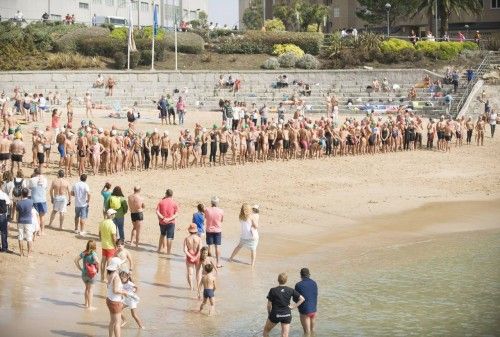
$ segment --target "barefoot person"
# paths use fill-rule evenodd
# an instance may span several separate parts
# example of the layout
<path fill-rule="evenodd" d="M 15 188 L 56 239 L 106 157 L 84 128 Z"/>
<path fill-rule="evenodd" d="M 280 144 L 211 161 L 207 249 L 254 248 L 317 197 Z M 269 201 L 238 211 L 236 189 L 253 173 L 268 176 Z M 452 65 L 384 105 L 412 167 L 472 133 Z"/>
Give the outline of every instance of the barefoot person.
<path fill-rule="evenodd" d="M 139 186 L 134 186 L 134 193 L 128 197 L 128 204 L 131 214 L 131 219 L 133 227 L 131 234 L 130 243 L 134 242 L 135 237 L 135 245 L 137 248 L 139 243 L 140 237 L 140 231 L 143 220 L 144 220 L 143 211 L 145 207 L 143 197 L 140 195 L 141 189 Z"/>
<path fill-rule="evenodd" d="M 52 183 L 50 189 L 50 195 L 51 201 L 53 205 L 53 209 L 51 214 L 49 223 L 49 227 L 51 227 L 57 213 L 59 213 L 59 229 L 63 229 L 64 218 L 65 212 L 66 214 L 67 207 L 71 202 L 71 195 L 69 187 L 69 183 L 64 177 L 64 170 L 60 169 L 58 172 L 57 177 Z"/>
<path fill-rule="evenodd" d="M 86 182 L 87 178 L 87 174 L 82 174 L 80 177 L 80 181 L 76 183 L 73 187 L 71 194 L 75 197 L 75 233 L 83 236 L 86 234 L 84 230 L 85 222 L 88 217 L 90 198 L 90 188 Z"/>
<path fill-rule="evenodd" d="M 115 248 L 116 246 L 114 257 L 118 257 L 121 261 L 122 259 L 122 264 L 120 265 L 120 269 L 123 270 L 127 270 L 131 273 L 133 269 L 132 268 L 132 258 L 130 253 L 125 247 L 125 245 L 123 239 L 117 239 L 115 243 Z"/>
<path fill-rule="evenodd" d="M 221 228 L 224 216 L 224 213 L 222 209 L 218 207 L 219 203 L 219 198 L 215 196 L 211 200 L 211 207 L 207 207 L 205 210 L 206 236 L 206 243 L 208 246 L 211 253 L 215 245 L 215 256 L 216 254 L 217 267 L 222 267 L 219 261 L 221 252 L 220 253 L 221 237 Z"/>
<path fill-rule="evenodd" d="M 92 289 L 95 282 L 95 277 L 99 270 L 99 262 L 98 257 L 96 253 L 96 244 L 94 240 L 89 240 L 86 245 L 86 249 L 77 256 L 74 261 L 77 267 L 81 272 L 81 276 L 83 281 L 85 285 L 85 289 L 84 298 L 85 302 L 84 307 L 87 309 L 93 310 L 96 308 L 92 307 L 93 289 Z M 83 260 L 83 264 L 80 266 L 80 260 Z"/>
<path fill-rule="evenodd" d="M 202 312 L 204 306 L 208 300 L 210 304 L 209 315 L 210 316 L 215 312 L 214 299 L 214 292 L 216 289 L 216 279 L 213 273 L 214 268 L 211 264 L 207 264 L 204 268 L 206 274 L 202 278 L 201 282 L 204 288 L 203 293 L 203 301 L 200 307 L 199 311 Z"/>
<path fill-rule="evenodd" d="M 192 222 L 188 228 L 189 236 L 186 237 L 184 241 L 184 252 L 186 255 L 187 279 L 189 287 L 193 292 L 195 290 L 196 280 L 196 266 L 198 265 L 200 258 L 200 252 L 202 244 L 201 239 L 198 235 L 197 225 Z"/>
<path fill-rule="evenodd" d="M 175 222 L 178 215 L 178 207 L 177 203 L 173 199 L 173 192 L 171 189 L 167 189 L 165 196 L 158 204 L 156 209 L 156 213 L 159 221 L 160 233 L 159 243 L 158 248 L 158 253 L 161 253 L 164 249 L 167 245 L 167 255 L 171 255 L 172 242 L 174 238 L 175 230 Z M 165 243 L 166 238 L 166 244 Z"/>
<path fill-rule="evenodd" d="M 127 292 L 128 296 L 126 296 L 123 300 L 124 307 L 130 308 L 132 317 L 133 317 L 140 329 L 144 329 L 144 327 L 141 320 L 137 314 L 136 310 L 140 299 L 136 294 L 138 289 L 136 285 L 132 281 L 130 273 L 126 270 L 122 270 L 119 274 L 121 280 L 123 285 L 123 290 Z M 123 322 L 120 326 L 124 326 L 127 323 L 124 316 L 123 313 L 121 317 Z"/>
<path fill-rule="evenodd" d="M 267 306 L 268 314 L 268 318 L 265 325 L 263 333 L 263 337 L 268 337 L 271 330 L 279 323 L 281 323 L 281 337 L 288 337 L 290 325 L 292 319 L 291 310 L 296 308 L 304 302 L 305 298 L 295 290 L 285 285 L 287 281 L 287 273 L 281 273 L 278 277 L 278 281 L 279 285 L 275 288 L 271 288 L 267 296 L 268 301 Z M 296 305 L 291 305 L 290 302 L 292 298 Z"/>
<path fill-rule="evenodd" d="M 122 261 L 116 257 L 111 259 L 106 269 L 107 285 L 107 291 L 106 302 L 110 315 L 110 322 L 108 328 L 108 337 L 121 337 L 121 318 L 123 307 L 123 296 L 128 296 L 128 293 L 123 289 L 123 285 L 119 275 L 119 267 Z"/>
<path fill-rule="evenodd" d="M 300 276 L 302 280 L 295 285 L 295 290 L 305 298 L 305 302 L 301 304 L 298 308 L 300 315 L 300 319 L 305 335 L 308 336 L 314 333 L 317 308 L 318 288 L 316 282 L 310 278 L 310 273 L 308 268 L 302 268 L 300 271 Z"/>
<path fill-rule="evenodd" d="M 38 235 L 44 234 L 44 217 L 47 212 L 47 204 L 46 200 L 47 188 L 48 183 L 46 177 L 41 174 L 41 168 L 37 167 L 34 171 L 34 176 L 30 180 L 28 184 L 31 192 L 31 200 L 33 201 L 33 205 L 38 214 L 38 222 L 40 226 L 40 231 Z"/>
<path fill-rule="evenodd" d="M 117 239 L 117 230 L 115 225 L 112 220 L 112 219 L 116 213 L 116 211 L 112 209 L 108 209 L 106 213 L 106 218 L 100 223 L 99 228 L 99 238 L 101 242 L 102 253 L 101 270 L 105 270 L 108 264 L 108 260 L 111 260 L 115 254 L 116 250 L 115 244 Z M 101 281 L 104 282 L 105 273 L 101 273 Z"/>
<path fill-rule="evenodd" d="M 241 230 L 240 242 L 234 250 L 228 262 L 232 262 L 237 253 L 239 252 L 242 247 L 248 248 L 251 252 L 251 263 L 252 269 L 255 265 L 256 253 L 256 249 L 258 244 L 259 238 L 258 231 L 258 223 L 252 211 L 252 207 L 248 204 L 244 203 L 241 208 L 239 218 L 240 222 Z"/>
<path fill-rule="evenodd" d="M 16 208 L 18 216 L 17 220 L 19 233 L 18 238 L 19 244 L 20 256 L 24 256 L 23 240 L 26 240 L 27 244 L 27 257 L 29 257 L 32 250 L 33 235 L 35 231 L 32 220 L 32 213 L 33 203 L 31 199 L 28 199 L 29 191 L 27 188 L 23 188 L 21 192 L 22 199 L 16 203 Z"/>

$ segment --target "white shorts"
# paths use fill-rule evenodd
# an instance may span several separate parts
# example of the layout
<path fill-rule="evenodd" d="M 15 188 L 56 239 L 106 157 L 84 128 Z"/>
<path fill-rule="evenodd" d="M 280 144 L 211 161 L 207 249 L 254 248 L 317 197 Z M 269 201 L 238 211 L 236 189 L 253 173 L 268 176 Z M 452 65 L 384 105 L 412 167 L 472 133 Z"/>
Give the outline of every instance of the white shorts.
<path fill-rule="evenodd" d="M 123 300 L 123 304 L 131 309 L 136 309 L 140 299 L 135 293 L 129 293 L 129 296 L 124 296 Z"/>
<path fill-rule="evenodd" d="M 62 195 L 58 195 L 54 197 L 53 210 L 54 211 L 64 213 L 66 213 L 67 209 L 67 200 L 66 196 Z"/>
<path fill-rule="evenodd" d="M 18 236 L 18 240 L 20 241 L 25 240 L 28 242 L 34 241 L 33 240 L 34 229 L 33 224 L 24 224 L 18 223 L 18 232 L 19 232 Z"/>

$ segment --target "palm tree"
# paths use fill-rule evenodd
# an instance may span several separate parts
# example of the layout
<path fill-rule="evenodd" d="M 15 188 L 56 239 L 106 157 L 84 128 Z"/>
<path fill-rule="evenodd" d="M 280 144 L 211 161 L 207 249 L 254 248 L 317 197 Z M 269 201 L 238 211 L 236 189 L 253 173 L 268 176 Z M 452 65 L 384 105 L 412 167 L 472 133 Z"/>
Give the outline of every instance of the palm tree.
<path fill-rule="evenodd" d="M 438 15 L 441 19 L 440 30 L 441 35 L 448 31 L 449 19 L 453 11 L 459 15 L 463 12 L 470 14 L 479 14 L 483 7 L 483 2 L 482 0 L 418 0 L 415 14 L 425 11 L 429 17 L 430 28 L 432 31 L 432 21 L 435 14 L 436 1 L 437 1 L 437 7 Z"/>

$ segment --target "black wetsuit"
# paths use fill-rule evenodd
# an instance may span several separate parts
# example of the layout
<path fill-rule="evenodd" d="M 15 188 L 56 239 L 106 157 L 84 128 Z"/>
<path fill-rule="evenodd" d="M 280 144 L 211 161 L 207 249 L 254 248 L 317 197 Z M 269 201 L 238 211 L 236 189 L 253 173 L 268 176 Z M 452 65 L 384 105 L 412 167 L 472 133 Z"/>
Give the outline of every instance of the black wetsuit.
<path fill-rule="evenodd" d="M 215 134 L 210 134 L 210 149 L 209 162 L 213 162 L 214 163 L 216 162 L 217 144 L 217 135 Z"/>

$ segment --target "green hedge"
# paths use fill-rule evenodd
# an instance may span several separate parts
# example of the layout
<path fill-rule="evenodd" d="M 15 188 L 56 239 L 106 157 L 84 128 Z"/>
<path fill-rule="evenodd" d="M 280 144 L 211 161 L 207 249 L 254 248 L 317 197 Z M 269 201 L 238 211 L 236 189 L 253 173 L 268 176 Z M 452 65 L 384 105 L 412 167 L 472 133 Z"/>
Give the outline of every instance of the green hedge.
<path fill-rule="evenodd" d="M 78 48 L 77 47 L 79 41 L 83 39 L 96 39 L 108 37 L 110 31 L 101 27 L 81 27 L 79 28 L 60 35 L 54 39 L 54 50 L 57 52 L 76 52 Z"/>
<path fill-rule="evenodd" d="M 226 38 L 222 40 L 218 47 L 218 51 L 221 53 L 242 53 L 246 54 L 257 53 L 263 53 L 272 54 L 274 45 L 279 44 L 293 44 L 301 48 L 306 53 L 316 55 L 319 53 L 321 45 L 323 41 L 323 33 L 295 32 L 283 32 L 277 31 L 273 32 L 251 31 L 247 31 L 244 35 Z"/>
<path fill-rule="evenodd" d="M 389 39 L 381 42 L 380 45 L 380 49 L 383 53 L 394 52 L 401 52 L 402 50 L 409 49 L 414 49 L 414 48 L 413 44 L 406 40 L 399 39 L 395 38 L 391 38 Z"/>
<path fill-rule="evenodd" d="M 178 51 L 182 53 L 193 54 L 201 54 L 204 50 L 204 42 L 203 38 L 198 35 L 194 33 L 186 32 L 179 32 L 177 35 L 177 39 Z M 173 51 L 175 49 L 174 44 L 174 32 L 166 32 L 164 40 L 167 48 Z"/>
<path fill-rule="evenodd" d="M 125 42 L 115 39 L 110 36 L 99 36 L 95 37 L 86 37 L 80 38 L 77 42 L 77 51 L 83 55 L 92 56 L 101 56 L 112 57 L 118 52 L 122 52 L 126 51 L 127 45 Z"/>

